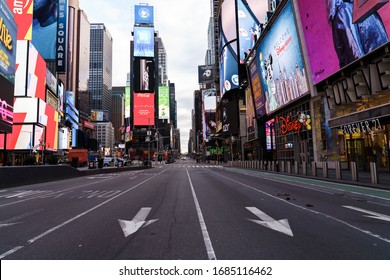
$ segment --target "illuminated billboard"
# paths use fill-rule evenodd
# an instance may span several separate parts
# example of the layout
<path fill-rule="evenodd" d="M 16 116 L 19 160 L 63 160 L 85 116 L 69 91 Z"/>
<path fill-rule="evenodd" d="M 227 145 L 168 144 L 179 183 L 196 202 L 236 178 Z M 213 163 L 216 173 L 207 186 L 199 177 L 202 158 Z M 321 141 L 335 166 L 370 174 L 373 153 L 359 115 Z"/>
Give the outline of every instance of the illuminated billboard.
<path fill-rule="evenodd" d="M 17 96 L 26 96 L 26 82 L 27 68 L 28 56 L 27 58 L 28 53 L 28 49 L 29 41 L 22 40 L 18 40 L 17 43 L 16 67 L 15 76 L 15 88 L 14 95 Z"/>
<path fill-rule="evenodd" d="M 125 118 L 130 118 L 131 110 L 131 105 L 130 101 L 131 102 L 130 88 L 131 87 L 127 86 L 125 88 Z"/>
<path fill-rule="evenodd" d="M 153 126 L 154 124 L 154 94 L 152 93 L 134 93 L 134 125 L 137 126 Z"/>
<path fill-rule="evenodd" d="M 151 59 L 139 58 L 135 58 L 134 61 L 134 77 L 133 81 L 134 91 L 137 92 L 154 92 L 155 88 L 155 79 L 154 75 L 155 69 L 154 60 L 150 58 Z"/>
<path fill-rule="evenodd" d="M 310 62 L 313 83 L 316 84 L 327 78 L 345 66 L 367 54 L 389 41 L 390 25 L 390 3 L 388 2 L 378 9 L 378 6 L 368 12 L 366 11 L 359 16 L 364 15 L 362 19 L 356 23 L 352 23 L 352 19 L 353 11 L 358 11 L 362 2 L 367 6 L 371 6 L 372 2 L 379 2 L 377 1 L 323 1 L 297 0 L 308 54 Z"/>
<path fill-rule="evenodd" d="M 260 75 L 259 65 L 257 61 L 257 59 L 253 59 L 250 63 L 247 69 L 251 88 L 253 96 L 253 100 L 255 107 L 256 117 L 259 118 L 265 115 L 266 114 L 265 107 L 265 100 L 263 91 L 261 86 Z"/>
<path fill-rule="evenodd" d="M 256 128 L 255 110 L 252 92 L 249 86 L 248 86 L 245 92 L 246 102 L 246 117 L 247 131 L 247 135 L 248 141 L 253 141 L 256 137 L 256 132 L 255 128 Z"/>
<path fill-rule="evenodd" d="M 27 87 L 27 96 L 31 97 L 38 98 L 45 100 L 46 94 L 46 63 L 35 47 L 29 42 L 28 64 Z"/>
<path fill-rule="evenodd" d="M 233 101 L 224 102 L 220 102 L 222 103 L 221 108 L 222 127 L 222 131 L 224 135 L 236 135 L 238 134 L 239 126 L 239 118 L 238 114 L 239 111 L 238 104 L 237 100 L 231 100 Z"/>
<path fill-rule="evenodd" d="M 134 57 L 154 57 L 154 28 L 152 27 L 146 27 L 134 26 Z"/>
<path fill-rule="evenodd" d="M 256 51 L 256 60 L 261 73 L 260 77 L 261 85 L 265 98 L 265 103 L 266 113 L 269 114 L 282 107 L 290 103 L 308 93 L 308 86 L 306 76 L 305 68 L 300 47 L 300 43 L 294 19 L 293 7 L 291 1 L 287 1 L 285 6 L 278 16 L 278 18 L 273 22 L 272 26 L 262 40 Z"/>
<path fill-rule="evenodd" d="M 214 83 L 215 76 L 216 76 L 214 72 L 215 72 L 214 66 L 212 65 L 200 65 L 202 66 L 198 66 L 198 78 L 199 84 Z"/>
<path fill-rule="evenodd" d="M 106 110 L 100 110 L 92 109 L 91 112 L 91 121 L 96 122 L 108 122 L 109 120 L 109 112 Z"/>
<path fill-rule="evenodd" d="M 134 6 L 135 10 L 135 24 L 144 24 L 153 25 L 154 23 L 154 7 L 152 6 L 140 5 L 136 5 Z"/>
<path fill-rule="evenodd" d="M 1 1 L 0 4 L 1 35 L 0 50 L 0 75 L 4 76 L 4 77 L 14 85 L 15 79 L 16 49 L 17 39 L 17 26 L 13 18 L 13 14 L 8 7 L 8 6 Z"/>
<path fill-rule="evenodd" d="M 13 0 L 7 0 L 7 4 L 14 15 L 14 19 L 18 26 L 17 31 L 17 40 L 32 40 L 32 22 L 33 4 L 33 0 L 21 0 L 17 1 Z"/>
<path fill-rule="evenodd" d="M 165 86 L 160 86 L 158 92 L 158 103 L 159 115 L 159 119 L 169 119 L 170 117 L 170 100 L 169 87 Z"/>
<path fill-rule="evenodd" d="M 56 58 L 57 27 L 58 15 L 58 1 L 35 1 L 33 7 L 33 13 L 32 36 L 32 41 L 34 45 L 37 49 L 41 56 L 46 60 L 55 60 Z"/>
<path fill-rule="evenodd" d="M 1 87 L 0 96 L 0 132 L 4 132 L 9 133 L 12 131 L 12 125 L 14 121 L 14 112 L 13 108 L 14 102 L 14 85 L 4 77 L 0 75 L 0 89 Z"/>

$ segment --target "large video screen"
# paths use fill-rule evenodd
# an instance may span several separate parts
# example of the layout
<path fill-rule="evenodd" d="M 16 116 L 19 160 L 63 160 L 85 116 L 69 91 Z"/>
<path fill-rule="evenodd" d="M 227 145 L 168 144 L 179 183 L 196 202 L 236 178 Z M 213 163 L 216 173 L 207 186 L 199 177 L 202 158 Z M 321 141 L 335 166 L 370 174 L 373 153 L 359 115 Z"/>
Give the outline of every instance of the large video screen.
<path fill-rule="evenodd" d="M 368 5 L 370 1 L 322 1 L 298 0 L 299 10 L 311 68 L 313 84 L 317 84 L 327 78 L 345 66 L 367 54 L 389 41 L 390 27 L 390 3 L 388 2 L 378 9 L 373 9 L 367 14 L 365 19 L 353 23 L 353 12 L 358 10 L 358 6 L 363 2 Z"/>
<path fill-rule="evenodd" d="M 154 61 L 152 58 L 148 59 L 144 58 L 135 58 L 134 61 L 134 77 L 133 81 L 134 91 L 137 92 L 154 92 L 155 90 L 155 76 L 154 78 L 155 66 Z"/>
<path fill-rule="evenodd" d="M 134 57 L 154 57 L 154 27 L 142 27 L 134 26 Z"/>
<path fill-rule="evenodd" d="M 136 126 L 153 126 L 154 124 L 154 109 L 155 104 L 154 99 L 155 96 L 154 93 L 134 93 L 134 100 L 133 98 L 134 106 L 134 123 L 132 123 Z"/>
<path fill-rule="evenodd" d="M 266 113 L 269 114 L 282 107 L 290 103 L 308 93 L 308 87 L 305 68 L 300 47 L 300 42 L 295 23 L 293 9 L 291 1 L 288 1 L 276 20 L 274 22 L 272 26 L 264 37 L 256 51 L 256 60 L 261 73 L 261 86 L 264 92 Z"/>
<path fill-rule="evenodd" d="M 7 0 L 7 3 L 14 15 L 14 19 L 17 24 L 17 40 L 32 40 L 32 34 L 31 30 L 32 26 L 32 19 L 33 1 L 27 0 L 21 0 L 17 1 L 13 0 Z"/>
<path fill-rule="evenodd" d="M 153 6 L 141 5 L 136 5 L 134 6 L 135 10 L 135 24 L 150 24 L 150 25 L 154 24 L 154 8 Z"/>
<path fill-rule="evenodd" d="M 170 102 L 169 87 L 165 86 L 160 86 L 159 89 L 158 94 L 158 98 L 159 102 L 158 103 L 159 115 L 159 119 L 165 119 L 169 120 L 170 116 Z"/>
<path fill-rule="evenodd" d="M 13 14 L 9 9 L 7 5 L 3 6 L 2 2 L 0 11 L 1 25 L 0 61 L 0 75 L 4 76 L 8 80 L 13 84 L 15 83 L 15 70 L 16 56 L 17 34 L 17 26 L 14 20 Z"/>
<path fill-rule="evenodd" d="M 4 77 L 0 75 L 0 86 L 1 90 L 0 95 L 0 132 L 4 132 L 9 133 L 12 131 L 12 126 L 14 119 L 13 107 L 14 101 L 14 85 Z"/>

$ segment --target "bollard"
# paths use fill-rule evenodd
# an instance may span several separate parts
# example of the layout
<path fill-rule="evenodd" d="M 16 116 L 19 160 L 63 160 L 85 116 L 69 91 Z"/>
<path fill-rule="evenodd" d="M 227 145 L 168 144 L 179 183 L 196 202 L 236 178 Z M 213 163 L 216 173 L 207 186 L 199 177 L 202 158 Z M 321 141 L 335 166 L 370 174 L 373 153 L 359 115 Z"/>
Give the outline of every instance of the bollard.
<path fill-rule="evenodd" d="M 358 181 L 358 177 L 357 166 L 356 162 L 350 162 L 351 170 L 352 181 Z"/>
<path fill-rule="evenodd" d="M 317 167 L 316 162 L 313 161 L 312 164 L 312 176 L 318 177 L 317 176 Z"/>
<path fill-rule="evenodd" d="M 299 174 L 299 165 L 297 161 L 294 161 L 294 172 L 295 174 Z"/>
<path fill-rule="evenodd" d="M 335 165 L 336 177 L 336 179 L 342 179 L 341 165 L 340 161 L 337 161 Z"/>
<path fill-rule="evenodd" d="M 373 184 L 377 184 L 379 183 L 378 178 L 376 163 L 374 162 L 370 162 L 370 169 L 371 183 Z"/>
<path fill-rule="evenodd" d="M 287 161 L 287 173 L 290 174 L 291 174 L 291 161 Z"/>
<path fill-rule="evenodd" d="M 323 162 L 322 164 L 323 172 L 323 176 L 324 178 L 328 178 L 328 164 L 327 162 Z"/>
<path fill-rule="evenodd" d="M 275 171 L 275 162 L 273 161 L 271 161 L 270 171 Z"/>
<path fill-rule="evenodd" d="M 280 165 L 281 163 L 281 172 L 284 173 L 285 173 L 285 162 L 283 161 L 281 161 Z"/>
<path fill-rule="evenodd" d="M 303 161 L 302 164 L 302 173 L 303 175 L 307 175 L 307 165 L 306 161 Z"/>

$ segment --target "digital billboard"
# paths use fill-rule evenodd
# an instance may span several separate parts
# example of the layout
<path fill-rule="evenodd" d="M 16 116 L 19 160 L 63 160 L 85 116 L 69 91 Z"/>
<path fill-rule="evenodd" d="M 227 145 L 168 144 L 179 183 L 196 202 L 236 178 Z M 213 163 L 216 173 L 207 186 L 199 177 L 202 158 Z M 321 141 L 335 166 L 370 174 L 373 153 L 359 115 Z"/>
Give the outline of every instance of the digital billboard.
<path fill-rule="evenodd" d="M 32 40 L 32 22 L 33 4 L 33 0 L 17 0 L 19 1 L 11 0 L 7 0 L 7 4 L 14 15 L 14 19 L 18 26 L 17 31 L 17 40 Z"/>
<path fill-rule="evenodd" d="M 46 136 L 45 141 L 45 149 L 51 151 L 57 151 L 58 149 L 58 129 L 59 115 L 57 111 L 52 107 L 46 104 L 45 109 L 45 114 L 47 117 L 47 119 L 45 131 Z"/>
<path fill-rule="evenodd" d="M 125 88 L 125 118 L 130 118 L 131 110 L 131 103 L 130 88 L 131 87 L 127 86 Z"/>
<path fill-rule="evenodd" d="M 17 96 L 26 96 L 26 78 L 27 74 L 28 50 L 29 41 L 22 40 L 18 40 L 17 43 L 16 67 L 15 76 L 15 88 L 14 95 Z"/>
<path fill-rule="evenodd" d="M 215 110 L 205 110 L 205 119 L 206 135 L 211 135 L 216 133 L 216 114 Z"/>
<path fill-rule="evenodd" d="M 259 118 L 266 115 L 265 107 L 265 100 L 263 91 L 261 86 L 260 75 L 259 65 L 257 59 L 253 59 L 250 63 L 247 69 L 251 88 L 253 97 L 253 101 L 255 106 L 256 117 Z"/>
<path fill-rule="evenodd" d="M 153 25 L 154 23 L 154 8 L 153 6 L 141 5 L 136 5 L 134 6 L 135 10 L 135 24 L 146 24 Z"/>
<path fill-rule="evenodd" d="M 283 106 L 288 104 L 308 93 L 308 86 L 306 76 L 305 68 L 300 47 L 300 43 L 294 19 L 293 7 L 290 0 L 287 3 L 274 22 L 272 26 L 262 40 L 256 51 L 256 61 L 261 72 L 260 79 L 265 98 L 265 103 L 266 113 L 269 114 Z"/>
<path fill-rule="evenodd" d="M 4 77 L 14 85 L 15 79 L 16 49 L 17 39 L 17 26 L 13 18 L 13 14 L 8 7 L 9 6 L 2 1 L 0 3 L 0 25 L 1 29 L 0 52 L 0 75 L 4 76 Z"/>
<path fill-rule="evenodd" d="M 134 26 L 134 57 L 154 57 L 154 28 L 152 27 L 146 27 Z"/>
<path fill-rule="evenodd" d="M 153 126 L 154 124 L 154 93 L 134 93 L 134 99 L 133 97 L 134 107 L 134 116 L 133 120 L 134 120 L 133 124 L 136 126 Z"/>
<path fill-rule="evenodd" d="M 352 24 L 353 11 L 359 9 L 360 1 L 321 1 L 315 2 L 308 0 L 298 0 L 298 5 L 310 63 L 313 83 L 316 84 L 327 78 L 345 66 L 367 54 L 389 41 L 390 25 L 390 5 L 389 1 L 380 8 L 376 7 L 370 11 L 358 22 Z M 374 1 L 363 1 L 368 5 Z"/>
<path fill-rule="evenodd" d="M 151 58 L 148 59 L 144 58 L 135 58 L 134 61 L 134 77 L 133 81 L 134 91 L 137 92 L 154 92 L 155 88 L 155 79 L 154 75 L 155 69 L 154 60 Z"/>
<path fill-rule="evenodd" d="M 270 119 L 272 120 L 267 121 L 265 125 L 266 135 L 266 148 L 267 150 L 271 150 L 275 149 L 276 145 L 275 138 L 275 132 L 274 119 Z"/>
<path fill-rule="evenodd" d="M 46 60 L 55 60 L 56 58 L 57 29 L 58 13 L 58 1 L 34 1 L 33 10 L 32 38 L 32 42 L 37 49 L 41 56 Z"/>
<path fill-rule="evenodd" d="M 258 19 L 257 19 L 246 1 L 241 0 L 237 0 L 237 9 L 238 9 L 237 13 L 238 19 L 238 30 L 239 46 L 240 50 L 239 51 L 240 63 L 244 63 L 245 57 L 245 53 L 248 54 L 253 47 L 256 41 L 256 38 L 260 37 L 260 23 Z"/>
<path fill-rule="evenodd" d="M 35 47 L 29 42 L 28 64 L 27 87 L 27 96 L 31 97 L 38 98 L 45 100 L 46 94 L 46 63 Z"/>
<path fill-rule="evenodd" d="M 222 121 L 222 130 L 223 134 L 228 135 L 238 135 L 239 123 L 238 111 L 239 112 L 238 104 L 237 100 L 232 100 L 230 101 L 224 100 L 228 102 L 220 102 L 222 103 L 221 107 Z"/>
<path fill-rule="evenodd" d="M 12 125 L 14 121 L 14 108 L 13 110 L 14 102 L 14 85 L 4 77 L 0 75 L 0 90 L 1 88 L 0 95 L 0 132 L 4 132 L 9 133 L 12 131 Z"/>
<path fill-rule="evenodd" d="M 202 66 L 198 66 L 198 78 L 199 84 L 214 83 L 215 74 L 214 72 L 215 70 L 213 65 L 200 65 Z"/>
<path fill-rule="evenodd" d="M 254 105 L 252 92 L 249 86 L 247 88 L 245 92 L 246 102 L 246 117 L 247 131 L 247 135 L 248 141 L 254 140 L 256 138 L 255 127 L 256 129 L 255 122 L 256 122 L 255 115 L 255 109 Z"/>
<path fill-rule="evenodd" d="M 168 119 L 169 121 L 170 115 L 170 100 L 169 87 L 165 86 L 160 86 L 158 92 L 158 105 L 159 115 L 159 119 Z"/>
<path fill-rule="evenodd" d="M 100 110 L 92 109 L 91 112 L 91 121 L 96 122 L 108 122 L 109 120 L 109 111 L 105 110 Z"/>

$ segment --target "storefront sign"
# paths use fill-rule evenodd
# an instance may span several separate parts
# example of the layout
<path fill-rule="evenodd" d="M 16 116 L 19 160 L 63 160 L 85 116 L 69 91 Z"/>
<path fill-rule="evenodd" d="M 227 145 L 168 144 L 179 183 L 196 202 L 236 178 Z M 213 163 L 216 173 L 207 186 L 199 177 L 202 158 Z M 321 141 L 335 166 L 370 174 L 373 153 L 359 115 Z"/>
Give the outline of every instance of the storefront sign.
<path fill-rule="evenodd" d="M 374 131 L 382 130 L 382 127 L 379 119 L 377 117 L 376 119 L 368 120 L 357 122 L 351 124 L 340 126 L 340 128 L 344 135 L 351 134 L 359 133 L 363 133 L 367 132 L 370 133 Z"/>
<path fill-rule="evenodd" d="M 289 132 L 294 131 L 298 132 L 298 136 L 299 134 L 301 129 L 303 125 L 303 124 L 298 121 L 299 120 L 291 121 L 291 116 L 287 116 L 286 118 L 282 117 L 279 117 L 278 119 L 279 123 L 281 123 L 280 127 L 281 129 L 281 133 L 284 135 Z"/>
<path fill-rule="evenodd" d="M 384 60 L 381 60 L 374 64 L 370 64 L 355 71 L 348 77 L 342 78 L 325 87 L 324 88 L 328 102 L 328 105 L 330 109 L 335 106 L 355 102 L 363 98 L 363 96 L 371 96 L 379 93 L 389 88 L 390 84 L 387 73 L 389 68 Z M 381 72 L 380 69 L 384 69 Z"/>

